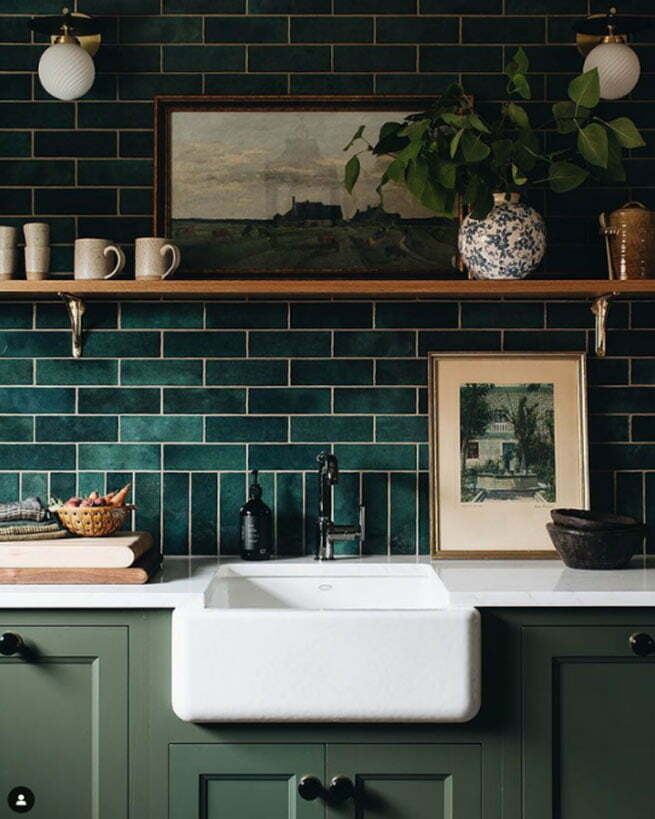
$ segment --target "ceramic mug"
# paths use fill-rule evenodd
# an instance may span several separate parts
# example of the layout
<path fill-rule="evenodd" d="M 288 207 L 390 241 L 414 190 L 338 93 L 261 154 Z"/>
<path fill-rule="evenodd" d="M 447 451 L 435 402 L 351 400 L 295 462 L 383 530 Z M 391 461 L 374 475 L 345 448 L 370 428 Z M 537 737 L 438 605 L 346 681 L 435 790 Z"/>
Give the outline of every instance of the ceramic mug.
<path fill-rule="evenodd" d="M 74 279 L 109 279 L 121 271 L 125 264 L 125 255 L 120 247 L 106 239 L 88 238 L 75 240 L 74 251 Z M 112 270 L 110 258 L 111 253 L 116 255 L 116 263 Z"/>
<path fill-rule="evenodd" d="M 23 229 L 25 240 L 26 246 L 45 247 L 49 245 L 50 235 L 50 229 L 47 223 L 34 222 L 24 224 Z"/>
<path fill-rule="evenodd" d="M 0 225 L 0 247 L 11 247 L 15 246 L 17 239 L 17 229 L 12 226 Z"/>
<path fill-rule="evenodd" d="M 50 267 L 50 248 L 47 246 L 27 246 L 24 248 L 25 260 L 25 271 L 27 280 L 43 280 L 47 277 Z"/>
<path fill-rule="evenodd" d="M 0 244 L 0 280 L 8 280 L 14 278 L 14 273 L 16 268 L 17 254 L 17 250 L 15 246 L 11 245 L 4 245 Z"/>
<path fill-rule="evenodd" d="M 181 260 L 181 256 L 179 248 L 164 238 L 158 237 L 142 237 L 135 240 L 135 279 L 165 279 L 179 267 Z M 169 253 L 171 254 L 171 262 L 167 268 L 165 256 Z"/>

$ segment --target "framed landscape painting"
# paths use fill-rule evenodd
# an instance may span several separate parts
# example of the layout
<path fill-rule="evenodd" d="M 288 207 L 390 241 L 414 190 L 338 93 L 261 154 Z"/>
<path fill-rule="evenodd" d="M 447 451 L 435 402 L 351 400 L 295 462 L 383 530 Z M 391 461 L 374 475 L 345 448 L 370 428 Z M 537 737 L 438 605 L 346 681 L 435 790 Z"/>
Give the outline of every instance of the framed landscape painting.
<path fill-rule="evenodd" d="M 375 143 L 381 125 L 425 108 L 431 97 L 159 97 L 155 99 L 155 167 L 156 235 L 169 237 L 182 249 L 182 272 L 191 277 L 257 278 L 301 277 L 364 278 L 445 278 L 455 273 L 457 222 L 436 216 L 417 203 L 402 185 L 387 184 L 382 201 L 376 188 L 389 159 L 363 152 L 360 178 L 352 196 L 344 187 L 344 167 L 353 150 L 344 150 L 360 126 L 364 125 L 364 136 Z"/>
<path fill-rule="evenodd" d="M 552 508 L 588 508 L 588 486 L 585 359 L 583 354 L 430 353 L 429 358 L 432 541 L 434 557 L 558 557 L 545 528 Z"/>

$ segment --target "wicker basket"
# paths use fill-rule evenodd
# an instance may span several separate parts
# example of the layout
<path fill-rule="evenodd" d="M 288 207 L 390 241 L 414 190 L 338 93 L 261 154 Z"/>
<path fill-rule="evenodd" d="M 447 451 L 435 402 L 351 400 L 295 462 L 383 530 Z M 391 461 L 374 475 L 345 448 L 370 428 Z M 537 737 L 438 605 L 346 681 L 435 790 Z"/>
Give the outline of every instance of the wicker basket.
<path fill-rule="evenodd" d="M 130 512 L 135 507 L 130 505 L 117 507 L 107 506 L 85 507 L 61 507 L 57 512 L 59 519 L 64 527 L 74 534 L 85 536 L 105 536 L 113 533 L 122 527 Z"/>

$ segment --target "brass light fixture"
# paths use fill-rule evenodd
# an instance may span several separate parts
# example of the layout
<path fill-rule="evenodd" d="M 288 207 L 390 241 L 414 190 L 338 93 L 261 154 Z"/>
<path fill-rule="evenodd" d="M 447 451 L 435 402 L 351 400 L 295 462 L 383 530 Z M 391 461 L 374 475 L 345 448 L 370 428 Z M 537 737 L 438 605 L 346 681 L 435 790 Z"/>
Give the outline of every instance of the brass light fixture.
<path fill-rule="evenodd" d="M 616 8 L 610 8 L 607 14 L 597 14 L 576 22 L 573 27 L 576 34 L 576 41 L 578 49 L 585 58 L 584 72 L 597 68 L 600 82 L 600 96 L 605 99 L 618 99 L 624 97 L 632 91 L 639 80 L 641 71 L 639 58 L 635 52 L 628 44 L 628 36 L 648 27 L 652 22 L 649 18 L 619 15 Z"/>
<path fill-rule="evenodd" d="M 74 100 L 84 95 L 92 87 L 95 77 L 95 67 L 92 58 L 98 50 L 101 40 L 97 24 L 88 16 L 70 11 L 64 7 L 61 16 L 32 18 L 27 25 L 33 31 L 50 36 L 51 45 L 42 54 L 39 64 L 39 79 L 45 90 L 55 98 L 63 100 Z"/>

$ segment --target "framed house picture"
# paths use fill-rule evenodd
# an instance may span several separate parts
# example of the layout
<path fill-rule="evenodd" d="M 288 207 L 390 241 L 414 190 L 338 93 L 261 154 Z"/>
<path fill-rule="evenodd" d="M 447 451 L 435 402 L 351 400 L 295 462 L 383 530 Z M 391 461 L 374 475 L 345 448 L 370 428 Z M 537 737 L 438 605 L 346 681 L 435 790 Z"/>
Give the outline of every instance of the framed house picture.
<path fill-rule="evenodd" d="M 402 185 L 387 184 L 382 201 L 376 189 L 390 158 L 361 153 L 361 176 L 352 195 L 344 187 L 344 165 L 354 149 L 344 150 L 361 125 L 370 141 L 375 142 L 381 126 L 423 109 L 433 97 L 292 97 L 163 96 L 155 98 L 155 235 L 169 237 L 182 249 L 182 273 L 188 277 L 259 278 L 301 277 L 308 278 L 445 278 L 455 274 L 457 222 L 439 217 L 416 202 Z"/>
<path fill-rule="evenodd" d="M 435 558 L 558 557 L 545 528 L 554 507 L 589 508 L 587 447 L 585 354 L 429 353 L 430 473 L 432 552 Z"/>

